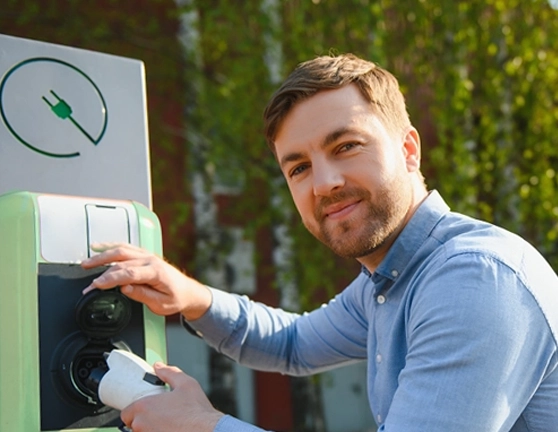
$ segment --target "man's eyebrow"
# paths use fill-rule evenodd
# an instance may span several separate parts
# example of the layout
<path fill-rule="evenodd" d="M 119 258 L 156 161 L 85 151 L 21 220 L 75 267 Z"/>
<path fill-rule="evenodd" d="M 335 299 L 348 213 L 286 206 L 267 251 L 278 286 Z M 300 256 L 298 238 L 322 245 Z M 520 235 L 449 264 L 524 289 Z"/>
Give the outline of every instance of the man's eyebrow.
<path fill-rule="evenodd" d="M 326 136 L 321 145 L 322 150 L 337 140 L 344 135 L 351 133 L 355 133 L 359 131 L 358 130 L 350 127 L 345 126 L 337 129 L 331 132 L 327 135 Z"/>
<path fill-rule="evenodd" d="M 345 134 L 358 132 L 358 130 L 353 128 L 347 127 L 341 127 L 327 134 L 320 146 L 323 149 L 327 148 L 328 146 L 336 141 Z M 287 154 L 281 158 L 280 165 L 282 167 L 286 164 L 290 162 L 296 162 L 304 157 L 304 152 L 293 152 Z"/>
<path fill-rule="evenodd" d="M 291 162 L 295 162 L 298 160 L 302 159 L 305 155 L 301 152 L 291 152 L 282 157 L 280 163 L 280 167 L 283 168 L 287 163 Z"/>

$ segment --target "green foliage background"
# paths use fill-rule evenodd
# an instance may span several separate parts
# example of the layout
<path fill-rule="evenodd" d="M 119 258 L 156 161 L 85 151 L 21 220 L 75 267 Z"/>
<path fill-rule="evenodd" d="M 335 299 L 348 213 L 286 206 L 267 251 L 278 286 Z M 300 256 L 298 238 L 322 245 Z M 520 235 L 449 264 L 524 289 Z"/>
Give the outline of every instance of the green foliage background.
<path fill-rule="evenodd" d="M 0 32 L 144 59 L 148 78 L 148 97 L 157 94 L 158 102 L 150 106 L 151 145 L 158 156 L 153 163 L 155 210 L 166 214 L 165 225 L 172 241 L 165 248 L 173 260 L 192 259 L 190 238 L 181 234 L 193 216 L 186 192 L 191 187 L 187 173 L 169 183 L 169 171 L 177 159 L 195 150 L 175 124 L 170 124 L 167 100 L 184 107 L 185 125 L 203 136 L 205 145 L 203 159 L 189 154 L 190 168 L 203 171 L 207 178 L 234 185 L 241 190 L 235 210 L 248 224 L 248 235 L 256 235 L 264 226 L 287 223 L 294 241 L 293 278 L 302 291 L 302 306 L 311 306 L 316 290 L 337 291 L 354 272 L 354 265 L 336 258 L 306 233 L 291 207 L 289 219 L 270 204 L 272 184 L 279 172 L 263 139 L 261 113 L 277 82 L 272 82 L 266 63 L 270 39 L 281 48 L 280 74 L 284 77 L 301 61 L 329 52 L 351 52 L 375 61 L 396 74 L 406 95 L 411 116 L 423 138 L 423 168 L 429 187 L 438 189 L 454 209 L 501 225 L 524 236 L 540 250 L 558 270 L 558 216 L 556 127 L 558 120 L 558 11 L 552 9 L 546 0 L 250 0 L 239 2 L 220 0 L 144 0 L 130 3 L 112 0 L 85 2 L 74 0 L 6 0 L 0 13 Z M 168 25 L 193 12 L 197 16 L 196 29 L 200 38 L 195 60 L 176 43 L 177 28 Z M 160 198 L 178 185 L 177 193 L 169 199 Z M 278 22 L 272 21 L 269 8 L 276 7 Z M 292 205 L 285 186 L 278 192 Z"/>
<path fill-rule="evenodd" d="M 262 35 L 270 31 L 283 52 L 282 72 L 283 77 L 300 62 L 329 52 L 351 52 L 375 61 L 393 72 L 399 79 L 406 95 L 411 116 L 423 137 L 423 168 L 429 187 L 438 189 L 455 210 L 499 224 L 525 237 L 544 253 L 554 267 L 558 268 L 558 217 L 556 124 L 558 120 L 558 11 L 552 9 L 546 0 L 408 0 L 404 1 L 386 0 L 285 0 L 277 2 L 281 23 L 278 32 L 270 23 L 259 2 L 232 3 L 223 0 L 193 1 L 189 10 L 199 10 L 204 65 L 200 72 L 205 89 L 196 120 L 205 125 L 211 145 L 210 160 L 213 168 L 223 176 L 242 180 L 248 193 L 243 195 L 243 208 L 251 224 L 281 222 L 270 207 L 253 211 L 258 193 L 250 186 L 267 184 L 277 173 L 261 134 L 261 113 L 275 85 L 271 83 L 263 63 L 265 52 Z M 336 291 L 340 269 L 353 267 L 340 265 L 332 255 L 308 236 L 294 217 L 289 223 L 295 242 L 295 278 L 304 293 L 303 304 L 312 303 L 313 287 Z"/>

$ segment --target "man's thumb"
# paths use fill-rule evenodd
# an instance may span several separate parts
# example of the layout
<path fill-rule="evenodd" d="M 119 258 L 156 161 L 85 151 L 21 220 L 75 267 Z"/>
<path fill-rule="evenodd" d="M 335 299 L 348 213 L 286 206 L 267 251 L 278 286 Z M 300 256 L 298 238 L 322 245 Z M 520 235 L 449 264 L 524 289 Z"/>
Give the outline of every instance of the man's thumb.
<path fill-rule="evenodd" d="M 153 365 L 155 373 L 160 379 L 166 383 L 173 389 L 181 385 L 181 383 L 185 383 L 190 378 L 177 367 L 167 365 L 161 362 L 157 362 Z"/>

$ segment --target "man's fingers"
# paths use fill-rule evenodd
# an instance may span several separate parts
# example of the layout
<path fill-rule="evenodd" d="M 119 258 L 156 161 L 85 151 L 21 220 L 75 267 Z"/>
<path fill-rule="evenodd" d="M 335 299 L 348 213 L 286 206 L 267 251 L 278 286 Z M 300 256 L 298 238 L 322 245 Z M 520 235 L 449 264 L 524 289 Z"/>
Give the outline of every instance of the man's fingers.
<path fill-rule="evenodd" d="M 134 410 L 129 407 L 127 407 L 121 411 L 120 416 L 121 419 L 124 424 L 129 428 L 131 428 L 132 421 L 134 416 L 133 411 Z"/>
<path fill-rule="evenodd" d="M 153 365 L 156 375 L 173 389 L 182 386 L 188 386 L 193 385 L 196 381 L 192 378 L 181 371 L 178 367 L 166 365 L 160 362 L 158 362 Z"/>
<path fill-rule="evenodd" d="M 91 249 L 96 252 L 104 252 L 111 249 L 119 248 L 127 249 L 131 251 L 146 253 L 145 249 L 135 245 L 129 243 L 115 242 L 104 242 L 102 243 L 92 243 L 90 246 Z"/>
<path fill-rule="evenodd" d="M 133 259 L 137 259 L 149 255 L 149 253 L 142 249 L 133 245 L 117 243 L 99 243 L 91 245 L 92 250 L 100 253 L 82 261 L 81 266 L 87 269 L 109 264 L 114 262 L 125 261 Z"/>
<path fill-rule="evenodd" d="M 197 381 L 191 377 L 183 373 L 180 369 L 160 363 L 155 363 L 154 368 L 156 375 L 168 384 L 173 390 L 156 395 L 146 396 L 134 402 L 121 411 L 121 420 L 135 431 L 212 431 L 223 414 L 213 408 Z"/>
<path fill-rule="evenodd" d="M 145 304 L 151 311 L 159 315 L 165 315 L 163 296 L 166 294 L 154 290 L 152 286 L 140 284 L 135 284 L 133 285 L 126 285 L 121 287 L 121 292 L 132 300 Z"/>
<path fill-rule="evenodd" d="M 82 290 L 82 295 L 84 295 L 93 290 L 96 289 L 96 288 L 90 285 L 89 286 Z"/>
<path fill-rule="evenodd" d="M 148 285 L 157 281 L 157 276 L 156 271 L 152 266 L 146 265 L 145 260 L 133 260 L 114 265 L 92 281 L 90 285 L 83 290 L 84 294 L 96 288 L 103 289 L 110 289 L 118 286 L 133 285 Z"/>

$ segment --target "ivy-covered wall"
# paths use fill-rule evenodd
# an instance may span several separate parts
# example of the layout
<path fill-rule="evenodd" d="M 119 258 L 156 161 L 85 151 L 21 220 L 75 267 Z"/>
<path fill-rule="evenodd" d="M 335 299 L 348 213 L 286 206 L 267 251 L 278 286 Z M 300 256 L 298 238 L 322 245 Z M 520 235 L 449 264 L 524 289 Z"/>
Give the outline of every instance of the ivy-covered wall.
<path fill-rule="evenodd" d="M 261 196 L 270 192 L 266 187 L 277 175 L 277 168 L 263 141 L 261 114 L 269 96 L 276 86 L 264 64 L 269 63 L 270 39 L 280 50 L 278 70 L 283 77 L 300 62 L 315 56 L 332 52 L 352 52 L 370 59 L 391 70 L 399 79 L 406 95 L 411 116 L 423 137 L 423 168 L 429 187 L 439 189 L 453 209 L 497 223 L 526 237 L 558 268 L 557 146 L 554 132 L 558 114 L 558 11 L 551 8 L 547 0 L 490 0 L 484 1 L 448 0 L 299 0 L 251 1 L 240 4 L 221 0 L 189 1 L 182 11 L 195 11 L 199 14 L 200 56 L 203 60 L 202 68 L 188 70 L 203 83 L 197 106 L 189 120 L 208 140 L 206 173 L 216 173 L 212 177 L 240 185 L 244 189 L 236 207 L 250 226 L 258 227 L 281 222 L 281 217 L 272 206 L 262 207 Z M 295 243 L 293 259 L 294 276 L 301 291 L 303 305 L 312 305 L 316 288 L 332 292 L 340 288 L 338 275 L 347 267 L 349 272 L 340 276 L 343 281 L 355 269 L 345 262 L 340 262 L 306 233 L 294 215 L 288 222 Z M 271 19 L 270 7 L 276 8 L 278 20 Z"/>

